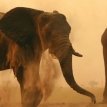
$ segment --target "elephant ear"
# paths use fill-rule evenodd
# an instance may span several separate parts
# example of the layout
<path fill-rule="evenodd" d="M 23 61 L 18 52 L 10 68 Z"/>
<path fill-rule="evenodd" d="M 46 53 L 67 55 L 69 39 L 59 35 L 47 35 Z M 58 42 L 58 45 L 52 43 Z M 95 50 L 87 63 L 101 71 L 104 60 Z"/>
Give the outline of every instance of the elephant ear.
<path fill-rule="evenodd" d="M 24 45 L 28 44 L 28 45 L 32 43 L 33 38 L 37 36 L 36 29 L 36 21 L 34 21 L 34 19 L 37 20 L 36 19 L 39 15 L 43 13 L 43 11 L 33 9 L 22 7 L 19 7 L 15 8 L 9 11 L 4 15 L 0 21 L 0 29 L 7 37 L 11 39 L 15 42 L 20 46 L 24 46 Z"/>

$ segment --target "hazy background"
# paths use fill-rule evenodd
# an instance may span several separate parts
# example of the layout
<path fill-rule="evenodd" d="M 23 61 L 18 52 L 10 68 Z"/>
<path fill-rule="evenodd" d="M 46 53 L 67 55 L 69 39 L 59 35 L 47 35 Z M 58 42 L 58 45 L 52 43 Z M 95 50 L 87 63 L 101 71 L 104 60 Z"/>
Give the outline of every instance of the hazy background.
<path fill-rule="evenodd" d="M 98 82 L 98 86 L 99 86 L 103 87 L 104 85 L 105 80 L 104 75 L 104 69 L 102 51 L 101 40 L 101 36 L 107 26 L 107 0 L 0 0 L 0 12 L 6 12 L 12 8 L 18 6 L 20 6 L 29 7 L 46 11 L 51 12 L 54 10 L 56 10 L 64 14 L 67 18 L 67 19 L 71 26 L 72 30 L 71 29 L 70 39 L 73 45 L 74 49 L 82 54 L 83 54 L 83 58 L 73 57 L 73 69 L 75 78 L 78 84 L 84 86 L 89 86 L 89 82 L 94 80 L 94 81 Z M 4 78 L 7 79 L 6 77 L 8 77 L 8 79 L 12 80 L 14 79 L 14 80 L 13 84 L 16 80 L 10 70 L 5 72 L 0 72 L 1 74 L 2 75 L 0 80 L 4 82 Z M 68 87 L 61 73 L 57 82 L 57 85 L 63 87 Z M 59 72 L 61 72 L 60 69 Z"/>

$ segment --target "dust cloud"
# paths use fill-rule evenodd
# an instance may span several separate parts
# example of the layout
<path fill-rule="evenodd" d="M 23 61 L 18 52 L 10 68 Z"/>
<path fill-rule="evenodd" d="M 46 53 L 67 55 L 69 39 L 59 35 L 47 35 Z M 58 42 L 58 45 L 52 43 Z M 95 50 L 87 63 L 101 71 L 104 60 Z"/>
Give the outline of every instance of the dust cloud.
<path fill-rule="evenodd" d="M 43 93 L 44 97 L 44 101 L 48 100 L 47 99 L 51 94 L 55 86 L 57 78 L 59 77 L 60 71 L 59 73 L 60 69 L 59 64 L 57 60 L 52 58 L 49 53 L 48 50 L 48 48 L 42 55 L 40 66 L 40 76 L 42 84 Z"/>
<path fill-rule="evenodd" d="M 90 87 L 88 83 L 92 80 L 94 80 L 98 83 L 99 87 L 104 87 L 105 78 L 104 77 L 104 69 L 102 51 L 101 40 L 101 36 L 103 32 L 107 26 L 107 0 L 46 0 L 44 3 L 44 0 L 16 0 L 0 0 L 0 12 L 6 12 L 11 9 L 19 6 L 28 7 L 37 9 L 51 12 L 55 10 L 56 10 L 60 13 L 62 13 L 66 16 L 67 20 L 71 26 L 72 30 L 71 29 L 70 39 L 72 43 L 75 50 L 79 52 L 83 55 L 83 58 L 81 58 L 73 57 L 73 71 L 76 80 L 78 84 L 82 85 L 85 87 Z M 40 78 L 41 80 L 44 97 L 44 101 L 46 101 L 51 95 L 56 84 L 59 86 L 64 87 L 68 87 L 61 73 L 61 70 L 57 59 L 52 59 L 47 50 L 47 51 L 43 53 L 41 60 L 40 67 Z M 75 102 L 80 101 L 83 99 L 83 103 L 85 98 L 78 97 L 79 94 L 73 95 L 73 92 L 68 91 L 68 89 L 63 91 L 63 98 L 62 102 L 66 100 L 70 102 L 74 100 L 75 99 L 74 103 Z M 9 79 L 9 75 L 7 75 L 3 72 L 0 73 L 4 74 L 0 76 L 1 78 L 0 77 L 1 82 L 8 77 Z M 96 89 L 94 93 L 97 95 L 102 96 L 102 94 L 100 95 L 99 94 L 104 91 L 102 90 L 104 89 Z M 61 99 L 60 96 L 62 96 L 59 92 L 59 88 L 54 99 L 55 100 Z M 18 84 L 15 79 L 12 72 L 11 80 L 12 84 L 14 82 L 13 86 L 14 85 Z M 81 105 L 71 105 L 73 104 L 67 106 L 75 106 L 79 107 Z M 62 106 L 56 104 L 55 107 L 60 106 Z M 66 103 L 63 107 L 65 106 L 67 107 Z M 83 107 L 88 107 L 84 105 L 83 105 Z M 62 90 L 65 88 L 61 89 Z"/>

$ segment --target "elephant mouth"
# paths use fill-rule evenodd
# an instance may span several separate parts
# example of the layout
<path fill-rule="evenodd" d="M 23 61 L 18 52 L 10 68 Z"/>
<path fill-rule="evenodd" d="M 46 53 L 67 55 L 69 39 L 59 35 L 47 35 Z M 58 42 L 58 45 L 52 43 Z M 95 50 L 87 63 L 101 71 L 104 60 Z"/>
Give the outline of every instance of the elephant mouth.
<path fill-rule="evenodd" d="M 59 59 L 53 54 L 55 53 L 50 53 L 52 58 L 55 59 Z"/>
<path fill-rule="evenodd" d="M 60 51 L 58 52 L 50 52 L 49 50 L 49 53 L 53 59 L 63 60 L 62 59 L 66 56 L 66 52 L 68 51 L 60 53 Z"/>
<path fill-rule="evenodd" d="M 53 59 L 59 59 L 57 57 L 54 53 L 54 52 L 49 49 L 49 53 Z"/>

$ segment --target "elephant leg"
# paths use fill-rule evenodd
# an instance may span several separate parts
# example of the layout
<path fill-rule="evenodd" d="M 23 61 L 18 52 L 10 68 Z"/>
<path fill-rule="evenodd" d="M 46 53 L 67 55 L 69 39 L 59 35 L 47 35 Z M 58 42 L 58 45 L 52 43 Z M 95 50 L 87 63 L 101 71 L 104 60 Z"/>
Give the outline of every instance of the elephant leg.
<path fill-rule="evenodd" d="M 21 94 L 22 107 L 37 107 L 41 101 L 43 96 L 41 88 L 41 84 L 40 82 L 38 68 L 40 66 L 32 65 L 33 64 L 29 65 L 26 69 L 24 69 L 21 67 L 18 68 L 18 71 L 16 76 L 19 83 L 20 84 Z"/>
<path fill-rule="evenodd" d="M 107 103 L 107 47 L 104 46 L 103 49 L 103 54 L 105 67 L 105 86 L 103 94 L 103 103 Z"/>

